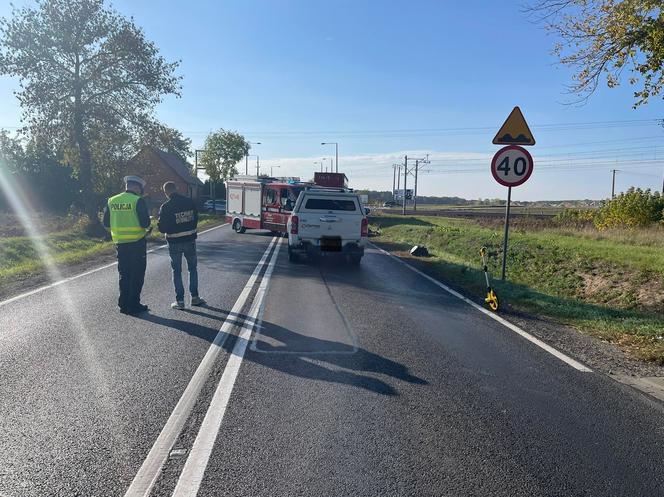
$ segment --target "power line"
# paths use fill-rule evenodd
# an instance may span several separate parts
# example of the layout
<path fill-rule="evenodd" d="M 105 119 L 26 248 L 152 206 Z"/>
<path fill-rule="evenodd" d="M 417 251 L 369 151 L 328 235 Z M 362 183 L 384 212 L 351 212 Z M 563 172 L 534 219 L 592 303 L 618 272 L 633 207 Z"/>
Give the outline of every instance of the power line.
<path fill-rule="evenodd" d="M 298 131 L 294 130 L 274 131 L 243 131 L 246 133 L 284 135 L 294 134 L 299 135 L 313 135 L 321 133 L 340 134 L 381 134 L 404 133 L 437 133 L 467 131 L 481 131 L 494 130 L 496 126 L 492 125 L 490 126 L 447 128 L 417 128 L 352 130 L 315 130 Z M 626 120 L 598 121 L 567 123 L 560 123 L 536 124 L 531 126 L 532 128 L 543 129 L 558 129 L 562 128 L 577 129 L 580 127 L 601 128 L 638 126 L 644 126 L 658 124 L 662 119 L 650 119 Z"/>
<path fill-rule="evenodd" d="M 619 159 L 621 163 L 629 162 L 636 163 L 650 162 L 654 161 L 659 163 L 664 161 L 664 156 L 662 159 L 652 158 L 634 158 L 635 155 L 641 155 L 654 152 L 654 149 L 644 149 L 642 154 L 635 154 L 631 149 L 617 149 L 615 150 L 608 150 L 606 154 L 595 155 L 591 157 L 584 157 L 582 153 L 575 156 L 566 154 L 542 156 L 536 161 L 537 168 L 550 164 L 554 166 L 567 164 L 573 166 L 581 161 L 584 162 L 596 163 Z M 484 158 L 462 158 L 430 159 L 431 167 L 436 169 L 456 165 L 484 167 L 488 162 L 490 155 Z M 376 164 L 376 165 L 354 170 L 354 171 L 384 168 L 384 164 Z M 622 150 L 624 153 L 612 153 L 618 150 Z M 597 154 L 598 151 L 591 151 L 587 153 Z"/>
<path fill-rule="evenodd" d="M 614 153 L 625 152 L 629 151 L 632 152 L 656 152 L 658 148 L 661 149 L 664 145 L 656 145 L 654 146 L 626 147 L 611 149 L 607 149 L 589 150 L 563 153 L 553 154 L 538 154 L 538 159 L 550 157 L 558 158 L 556 157 L 564 158 L 572 154 L 576 155 L 599 154 L 608 154 L 614 157 Z M 485 157 L 463 157 L 457 158 L 451 157 L 437 158 L 431 158 L 430 162 L 434 163 L 443 162 L 473 161 L 484 160 L 488 157 L 490 158 L 493 155 L 487 152 Z"/>
<path fill-rule="evenodd" d="M 536 164 L 536 170 L 568 171 L 572 171 L 588 169 L 603 169 L 615 165 L 615 161 L 611 160 L 605 160 L 601 162 L 583 162 L 569 165 L 552 163 Z M 458 174 L 480 172 L 488 172 L 488 165 L 468 165 L 468 167 L 452 169 L 444 169 L 428 170 L 432 174 Z M 630 169 L 655 168 L 660 167 L 664 161 L 656 159 L 650 160 L 641 160 L 623 161 L 620 163 L 621 167 L 629 166 L 629 169 L 621 169 L 621 171 L 629 171 Z M 386 165 L 374 167 L 353 169 L 353 173 L 366 172 L 374 172 L 378 175 L 384 175 Z"/>
<path fill-rule="evenodd" d="M 324 130 L 280 130 L 264 131 L 238 130 L 244 135 L 268 135 L 274 138 L 299 137 L 314 137 L 320 135 L 343 135 L 349 137 L 359 137 L 363 135 L 374 137 L 414 136 L 432 134 L 471 134 L 495 131 L 496 125 L 491 126 L 436 128 L 368 129 Z M 604 129 L 630 127 L 639 127 L 655 125 L 659 125 L 661 119 L 650 118 L 646 119 L 576 122 L 535 124 L 530 127 L 542 131 L 560 131 L 586 129 Z M 208 134 L 213 130 L 183 130 L 182 132 L 189 135 Z"/>

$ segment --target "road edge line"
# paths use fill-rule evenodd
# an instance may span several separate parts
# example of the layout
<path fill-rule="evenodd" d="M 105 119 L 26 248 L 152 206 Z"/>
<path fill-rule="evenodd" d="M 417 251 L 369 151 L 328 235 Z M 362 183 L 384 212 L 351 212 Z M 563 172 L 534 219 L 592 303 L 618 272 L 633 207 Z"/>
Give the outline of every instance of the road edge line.
<path fill-rule="evenodd" d="M 2 301 L 0 301 L 0 307 L 5 305 L 30 296 L 40 292 L 80 278 L 108 268 L 117 265 L 117 261 L 116 261 L 84 272 L 70 277 L 65 278 L 41 287 L 20 294 Z M 225 223 L 206 230 L 199 233 L 201 235 L 220 228 L 229 224 L 230 223 Z M 152 253 L 167 246 L 167 243 L 147 250 L 147 253 Z"/>
<path fill-rule="evenodd" d="M 173 493 L 171 497 L 195 497 L 199 490 L 227 408 L 241 366 L 253 331 L 262 321 L 265 299 L 270 281 L 281 246 L 281 239 L 279 239 L 258 289 L 248 316 L 248 320 L 244 322 L 228 361 L 188 456 Z"/>
<path fill-rule="evenodd" d="M 274 236 L 237 299 L 203 358 L 149 452 L 124 495 L 128 497 L 148 497 L 160 474 L 174 444 L 191 412 L 210 371 L 230 332 L 236 325 L 237 316 L 244 306 L 278 238 Z"/>
<path fill-rule="evenodd" d="M 530 342 L 572 367 L 581 372 L 593 372 L 593 370 L 582 363 L 572 358 L 523 330 L 522 328 L 493 313 L 439 281 L 420 270 L 398 257 L 379 247 L 371 242 L 372 246 L 385 255 L 389 256 L 409 269 L 430 281 L 452 295 L 467 303 L 487 316 L 493 319 Z"/>

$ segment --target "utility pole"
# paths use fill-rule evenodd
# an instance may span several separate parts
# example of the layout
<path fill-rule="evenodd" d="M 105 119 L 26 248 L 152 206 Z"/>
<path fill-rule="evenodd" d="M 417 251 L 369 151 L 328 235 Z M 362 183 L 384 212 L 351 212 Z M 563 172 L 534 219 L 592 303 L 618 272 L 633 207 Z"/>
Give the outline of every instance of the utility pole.
<path fill-rule="evenodd" d="M 394 200 L 395 187 L 396 183 L 396 164 L 393 164 L 393 183 L 392 194 L 393 198 L 392 199 Z"/>
<path fill-rule="evenodd" d="M 417 186 L 418 172 L 419 160 L 416 160 L 415 171 L 414 193 L 413 202 L 413 210 L 416 211 L 417 209 Z"/>
<path fill-rule="evenodd" d="M 260 175 L 259 157 L 260 156 L 256 155 L 256 163 L 257 179 Z"/>
<path fill-rule="evenodd" d="M 406 200 L 407 194 L 406 196 L 407 186 L 407 165 L 408 159 L 407 154 L 404 158 L 404 184 L 403 193 L 402 211 L 402 215 L 406 215 L 406 206 L 407 198 Z"/>
<path fill-rule="evenodd" d="M 401 173 L 401 165 L 397 165 L 397 191 L 401 190 L 400 189 Z"/>
<path fill-rule="evenodd" d="M 617 171 L 618 170 L 614 169 L 612 171 L 612 189 L 611 198 L 613 199 L 615 196 L 615 176 Z"/>
<path fill-rule="evenodd" d="M 335 161 L 336 173 L 338 173 L 338 143 L 335 143 Z"/>
<path fill-rule="evenodd" d="M 415 178 L 415 186 L 414 193 L 415 197 L 416 197 L 417 179 L 418 171 L 420 162 L 428 161 L 428 159 L 422 158 L 410 158 L 411 162 L 415 160 L 415 166 L 409 172 L 408 167 L 408 156 L 404 156 L 404 185 L 403 190 L 400 188 L 398 188 L 399 191 L 403 191 L 402 214 L 405 215 L 406 213 L 406 208 L 407 200 L 406 196 L 407 190 L 407 177 L 408 173 L 412 174 Z M 414 209 L 416 209 L 416 198 L 414 199 Z"/>
<path fill-rule="evenodd" d="M 415 211 L 417 210 L 417 193 L 418 179 L 419 161 L 416 161 L 415 175 L 414 194 L 414 202 L 413 206 Z M 429 164 L 429 154 L 426 154 L 426 158 L 422 161 L 425 164 Z"/>
<path fill-rule="evenodd" d="M 336 173 L 338 173 L 338 142 L 321 142 L 321 145 L 335 145 L 335 154 L 336 160 L 334 164 L 335 164 L 335 168 L 333 168 L 333 164 L 331 160 L 330 165 L 330 172 L 334 172 L 336 167 Z"/>
<path fill-rule="evenodd" d="M 248 175 L 248 164 L 249 150 L 247 150 L 247 152 L 245 155 L 245 175 Z M 259 142 L 246 142 L 250 145 L 260 145 L 263 143 Z"/>

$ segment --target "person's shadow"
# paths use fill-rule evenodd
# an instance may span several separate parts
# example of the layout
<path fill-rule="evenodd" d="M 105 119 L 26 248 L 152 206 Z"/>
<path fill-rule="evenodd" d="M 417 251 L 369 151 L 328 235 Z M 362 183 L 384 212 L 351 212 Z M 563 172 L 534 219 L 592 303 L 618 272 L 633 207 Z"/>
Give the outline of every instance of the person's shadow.
<path fill-rule="evenodd" d="M 302 378 L 348 385 L 385 395 L 398 395 L 397 390 L 389 383 L 370 374 L 385 375 L 397 380 L 419 385 L 427 385 L 427 381 L 411 374 L 405 365 L 352 345 L 306 336 L 272 323 L 263 322 L 253 328 L 252 341 L 259 331 L 255 344 L 255 351 L 248 343 L 245 355 L 246 360 L 256 363 L 271 369 Z M 136 317 L 153 323 L 186 333 L 198 338 L 213 342 L 219 331 L 219 327 L 211 327 L 192 322 L 145 313 Z M 229 312 L 209 306 L 196 309 L 187 309 L 187 313 L 219 319 L 222 323 L 228 316 Z M 235 324 L 248 326 L 252 319 L 245 315 L 239 314 L 231 318 Z M 223 348 L 231 354 L 237 341 L 224 336 Z M 326 363 L 334 368 L 326 367 L 317 363 Z M 276 341 L 284 345 L 272 345 Z"/>
<path fill-rule="evenodd" d="M 383 380 L 363 373 L 383 375 L 413 384 L 426 385 L 427 381 L 411 374 L 406 366 L 402 364 L 359 347 L 343 343 L 307 336 L 268 322 L 261 322 L 260 333 L 255 340 L 255 347 L 251 347 L 247 352 L 246 359 L 262 365 L 292 375 L 315 380 L 345 384 L 386 395 L 397 395 L 396 388 Z M 331 368 L 316 364 L 319 362 L 334 366 Z M 284 345 L 273 346 L 275 340 Z M 254 338 L 258 330 L 254 329 Z"/>

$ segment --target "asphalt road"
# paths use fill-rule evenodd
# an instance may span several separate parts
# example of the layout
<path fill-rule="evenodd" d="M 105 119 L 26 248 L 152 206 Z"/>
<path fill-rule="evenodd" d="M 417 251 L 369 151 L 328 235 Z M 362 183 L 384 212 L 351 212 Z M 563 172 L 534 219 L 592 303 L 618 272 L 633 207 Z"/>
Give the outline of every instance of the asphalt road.
<path fill-rule="evenodd" d="M 239 235 L 224 226 L 199 237 L 200 291 L 210 305 L 180 312 L 169 309 L 173 296 L 167 252 L 160 248 L 149 255 L 144 299 L 151 313 L 134 318 L 117 312 L 117 269 L 112 266 L 0 306 L 0 497 L 164 495 L 239 496 L 664 496 L 664 409 L 648 397 L 595 372 L 581 372 L 376 249 L 370 248 L 359 269 L 334 260 L 292 265 L 286 260 L 285 241 L 257 231 Z"/>

